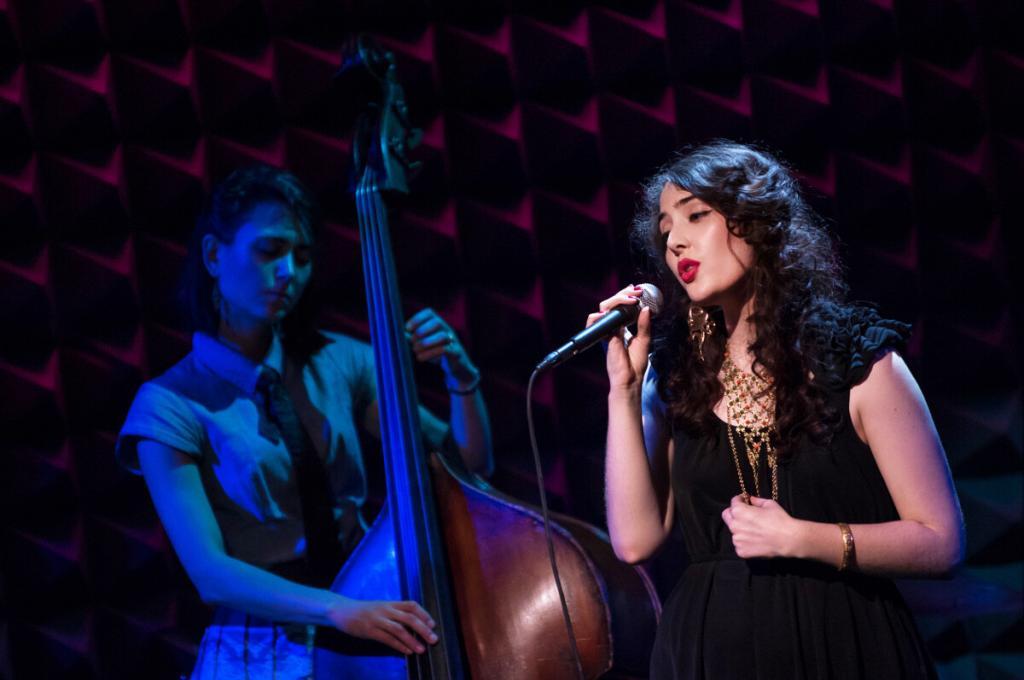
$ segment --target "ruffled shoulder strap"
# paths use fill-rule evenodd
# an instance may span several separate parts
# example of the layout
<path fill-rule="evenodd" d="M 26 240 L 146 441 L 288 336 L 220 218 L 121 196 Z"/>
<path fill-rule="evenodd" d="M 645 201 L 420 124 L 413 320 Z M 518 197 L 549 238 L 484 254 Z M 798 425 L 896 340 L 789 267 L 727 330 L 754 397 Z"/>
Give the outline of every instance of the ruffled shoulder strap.
<path fill-rule="evenodd" d="M 895 320 L 882 318 L 875 309 L 860 305 L 831 305 L 805 320 L 801 342 L 810 344 L 812 369 L 816 381 L 828 390 L 839 390 L 848 389 L 864 380 L 874 362 L 889 350 L 904 352 L 911 330 L 911 325 Z"/>

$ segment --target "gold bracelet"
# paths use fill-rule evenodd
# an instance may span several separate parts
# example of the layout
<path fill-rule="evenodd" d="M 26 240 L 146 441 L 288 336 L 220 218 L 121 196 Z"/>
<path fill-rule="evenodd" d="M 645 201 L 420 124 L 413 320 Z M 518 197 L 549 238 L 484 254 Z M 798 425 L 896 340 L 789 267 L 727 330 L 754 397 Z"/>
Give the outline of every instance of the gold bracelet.
<path fill-rule="evenodd" d="M 843 551 L 841 561 L 838 570 L 842 571 L 846 570 L 852 564 L 855 557 L 855 546 L 853 534 L 847 523 L 839 522 L 838 526 L 841 532 L 843 547 Z"/>

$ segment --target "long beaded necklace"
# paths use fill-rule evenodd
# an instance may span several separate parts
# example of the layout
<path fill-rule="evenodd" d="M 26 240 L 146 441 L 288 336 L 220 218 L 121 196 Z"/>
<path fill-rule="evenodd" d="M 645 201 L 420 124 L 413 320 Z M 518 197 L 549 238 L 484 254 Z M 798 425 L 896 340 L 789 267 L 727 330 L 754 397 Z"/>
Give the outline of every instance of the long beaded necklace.
<path fill-rule="evenodd" d="M 749 504 L 750 495 L 746 487 L 734 434 L 738 433 L 744 441 L 747 457 L 753 476 L 755 495 L 760 496 L 760 452 L 764 450 L 770 471 L 772 500 L 778 501 L 778 463 L 771 437 L 774 428 L 775 394 L 771 382 L 751 373 L 744 373 L 733 362 L 726 347 L 722 368 L 722 381 L 725 393 L 728 439 L 738 478 L 743 500 Z"/>

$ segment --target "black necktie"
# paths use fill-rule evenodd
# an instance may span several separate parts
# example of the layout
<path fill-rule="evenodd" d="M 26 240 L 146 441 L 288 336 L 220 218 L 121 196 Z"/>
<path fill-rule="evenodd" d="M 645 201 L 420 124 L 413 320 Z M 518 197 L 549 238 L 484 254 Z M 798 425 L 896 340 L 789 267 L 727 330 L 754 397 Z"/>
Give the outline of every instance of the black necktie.
<path fill-rule="evenodd" d="M 280 432 L 291 458 L 298 489 L 306 542 L 306 559 L 311 585 L 329 587 L 343 560 L 343 552 L 333 511 L 334 499 L 326 469 L 296 411 L 293 403 L 277 371 L 264 367 L 257 384 L 257 390 L 263 395 L 269 416 Z"/>

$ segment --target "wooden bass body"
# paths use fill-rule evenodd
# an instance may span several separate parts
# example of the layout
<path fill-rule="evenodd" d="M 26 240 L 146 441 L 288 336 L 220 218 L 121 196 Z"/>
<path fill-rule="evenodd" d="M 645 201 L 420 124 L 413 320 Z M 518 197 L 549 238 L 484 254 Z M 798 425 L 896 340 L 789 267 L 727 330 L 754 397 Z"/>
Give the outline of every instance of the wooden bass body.
<path fill-rule="evenodd" d="M 459 471 L 459 465 L 435 453 L 431 459 L 431 473 L 469 677 L 490 680 L 564 680 L 577 677 L 549 561 L 540 512 Z M 555 515 L 552 527 L 558 564 L 587 679 L 646 677 L 661 604 L 645 571 L 617 560 L 605 535 L 595 527 L 566 516 Z M 395 542 L 387 504 L 338 575 L 332 590 L 355 599 L 400 599 Z M 365 646 L 341 652 L 319 649 L 316 661 L 317 678 L 364 680 L 405 680 L 408 676 L 404 657 L 393 655 L 382 646 Z"/>

